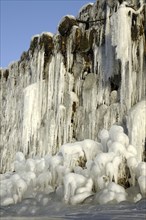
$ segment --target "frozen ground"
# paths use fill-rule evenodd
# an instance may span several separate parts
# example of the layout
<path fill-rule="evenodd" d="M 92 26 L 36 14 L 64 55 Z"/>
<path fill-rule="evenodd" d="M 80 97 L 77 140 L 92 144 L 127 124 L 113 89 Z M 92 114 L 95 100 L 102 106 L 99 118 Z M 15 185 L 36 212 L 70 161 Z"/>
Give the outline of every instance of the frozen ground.
<path fill-rule="evenodd" d="M 54 197 L 54 194 L 52 194 L 49 201 L 44 206 L 40 203 L 33 199 L 27 199 L 16 205 L 12 205 L 4 207 L 0 207 L 0 219 L 2 220 L 6 220 L 10 219 L 14 220 L 24 220 L 29 218 L 30 220 L 35 219 L 35 220 L 56 219 L 66 219 L 93 220 L 97 219 L 102 220 L 124 220 L 129 219 L 134 220 L 139 220 L 146 219 L 146 200 L 141 200 L 135 204 L 131 204 L 127 202 L 123 202 L 119 204 L 98 205 L 91 202 L 91 199 L 86 200 L 85 204 L 75 205 L 77 206 L 65 205 Z"/>

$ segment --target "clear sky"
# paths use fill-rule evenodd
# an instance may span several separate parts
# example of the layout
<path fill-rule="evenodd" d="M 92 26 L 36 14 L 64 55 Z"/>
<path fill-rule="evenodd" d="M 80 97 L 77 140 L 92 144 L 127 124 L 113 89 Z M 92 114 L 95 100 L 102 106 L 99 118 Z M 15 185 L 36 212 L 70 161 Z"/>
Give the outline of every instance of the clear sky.
<path fill-rule="evenodd" d="M 56 33 L 58 24 L 62 17 L 68 14 L 76 16 L 78 13 L 81 7 L 89 2 L 95 2 L 95 0 L 0 0 L 0 34 L 0 67 L 7 67 L 11 62 L 19 59 L 23 51 L 27 51 L 29 47 L 31 38 L 34 35 L 39 34 L 43 32 L 49 32 Z"/>

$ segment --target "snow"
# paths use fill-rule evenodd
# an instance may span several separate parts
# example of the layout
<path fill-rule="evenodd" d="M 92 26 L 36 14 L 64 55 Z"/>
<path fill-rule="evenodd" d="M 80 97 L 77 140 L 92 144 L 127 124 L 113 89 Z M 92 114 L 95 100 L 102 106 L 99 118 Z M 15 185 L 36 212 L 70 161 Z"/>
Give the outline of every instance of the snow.
<path fill-rule="evenodd" d="M 31 41 L 32 43 L 35 38 L 39 38 L 40 36 L 40 34 L 37 34 L 33 36 L 32 36 Z"/>
<path fill-rule="evenodd" d="M 46 35 L 50 37 L 53 37 L 54 36 L 53 33 L 49 32 L 43 32 L 42 31 L 41 36 Z"/>
<path fill-rule="evenodd" d="M 66 19 L 67 18 L 68 18 L 72 20 L 76 20 L 75 16 L 71 15 L 68 15 L 64 16 L 61 20 L 58 25 L 58 28 Z"/>
<path fill-rule="evenodd" d="M 87 9 L 89 7 L 94 5 L 94 3 L 89 3 L 91 2 L 88 3 L 83 6 L 82 7 L 79 12 L 80 13 Z"/>

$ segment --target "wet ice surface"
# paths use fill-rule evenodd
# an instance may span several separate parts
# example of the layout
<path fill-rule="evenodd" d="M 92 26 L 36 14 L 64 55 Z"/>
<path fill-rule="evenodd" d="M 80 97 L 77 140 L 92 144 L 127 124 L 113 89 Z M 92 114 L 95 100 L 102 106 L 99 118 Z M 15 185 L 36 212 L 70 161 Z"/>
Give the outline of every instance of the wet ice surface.
<path fill-rule="evenodd" d="M 132 219 L 146 219 L 146 201 L 144 198 L 138 202 L 134 204 L 134 203 L 123 202 L 119 204 L 113 204 L 99 205 L 92 202 L 92 198 L 86 200 L 85 204 L 76 205 L 74 206 L 70 205 L 66 205 L 60 201 L 57 200 L 53 193 L 49 198 L 45 197 L 42 198 L 43 201 L 38 202 L 37 200 L 32 198 L 23 200 L 22 202 L 15 205 L 11 205 L 4 207 L 0 207 L 0 214 L 1 220 L 13 219 L 17 220 L 34 219 L 38 220 L 53 219 L 74 219 L 93 220 L 97 219 L 104 220 L 108 220 L 112 219 L 114 220 L 119 219 L 117 220 Z"/>

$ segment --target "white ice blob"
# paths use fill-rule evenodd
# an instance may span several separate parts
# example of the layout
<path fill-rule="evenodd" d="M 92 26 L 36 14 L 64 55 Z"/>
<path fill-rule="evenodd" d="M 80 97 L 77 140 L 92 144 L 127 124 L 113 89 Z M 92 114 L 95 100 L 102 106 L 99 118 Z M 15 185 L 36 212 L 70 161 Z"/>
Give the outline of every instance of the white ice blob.
<path fill-rule="evenodd" d="M 89 160 L 93 160 L 98 153 L 102 152 L 102 144 L 89 139 L 85 139 L 85 140 L 81 142 L 83 152 L 85 153 L 85 157 L 87 161 Z"/>
<path fill-rule="evenodd" d="M 79 165 L 79 164 L 83 159 L 84 161 L 85 156 L 83 151 L 81 142 L 74 142 L 76 143 L 71 143 L 65 144 L 61 146 L 60 151 L 62 153 L 64 161 L 64 165 L 65 165 L 69 168 L 73 170 L 74 167 L 78 165 Z"/>
<path fill-rule="evenodd" d="M 69 203 L 70 202 L 70 198 L 76 194 L 76 192 L 77 188 L 84 187 L 86 187 L 86 184 L 88 184 L 87 187 L 87 188 L 90 187 L 91 183 L 90 182 L 88 183 L 88 179 L 85 177 L 79 174 L 74 173 L 70 173 L 65 175 L 63 180 L 64 190 L 64 201 L 65 203 Z"/>
<path fill-rule="evenodd" d="M 52 180 L 52 176 L 51 172 L 47 171 L 46 172 L 40 173 L 37 178 L 36 181 L 36 185 L 40 191 L 42 191 L 46 189 L 50 184 L 51 186 Z"/>
<path fill-rule="evenodd" d="M 130 156 L 131 157 L 135 156 L 136 157 L 137 156 L 137 152 L 136 148 L 132 145 L 130 145 L 127 147 L 127 151 L 125 156 L 127 160 Z"/>
<path fill-rule="evenodd" d="M 107 142 L 109 139 L 109 134 L 108 130 L 104 129 L 102 129 L 99 134 L 99 137 L 101 141 L 101 143 L 103 147 L 103 152 L 107 152 L 108 150 L 107 146 Z"/>
<path fill-rule="evenodd" d="M 113 142 L 110 147 L 109 150 L 109 152 L 114 152 L 115 154 L 125 156 L 126 154 L 126 149 L 121 143 L 117 142 Z"/>
<path fill-rule="evenodd" d="M 30 172 L 35 172 L 36 167 L 35 160 L 31 158 L 30 158 L 28 159 L 27 159 L 25 167 L 25 171 L 27 172 L 32 171 Z"/>
<path fill-rule="evenodd" d="M 102 205 L 103 204 L 111 203 L 115 198 L 115 192 L 110 191 L 107 189 L 103 189 L 103 190 L 96 194 L 95 199 L 95 201 Z"/>
<path fill-rule="evenodd" d="M 127 164 L 129 168 L 131 177 L 131 185 L 134 186 L 135 186 L 136 176 L 136 170 L 138 163 L 137 158 L 135 157 L 129 157 L 127 160 Z"/>
<path fill-rule="evenodd" d="M 92 195 L 93 195 L 93 192 L 90 192 L 86 191 L 82 193 L 80 193 L 75 195 L 70 198 L 70 204 L 74 205 L 82 203 L 83 201 Z"/>
<path fill-rule="evenodd" d="M 114 125 L 110 128 L 109 132 L 109 136 L 112 141 L 114 140 L 115 136 L 118 136 L 116 135 L 124 132 L 124 131 L 123 127 L 118 125 Z"/>
<path fill-rule="evenodd" d="M 21 152 L 17 152 L 15 156 L 14 167 L 14 171 L 17 172 L 21 172 L 25 170 L 25 157 L 23 153 Z"/>
<path fill-rule="evenodd" d="M 141 176 L 138 178 L 138 182 L 142 196 L 145 197 L 146 197 L 146 174 L 145 176 Z"/>
<path fill-rule="evenodd" d="M 145 176 L 146 174 L 146 162 L 140 162 L 137 167 L 136 170 L 136 174 L 137 178 L 141 176 Z"/>
<path fill-rule="evenodd" d="M 121 186 L 120 185 L 113 182 L 111 183 L 109 183 L 107 187 L 108 189 L 108 190 L 112 191 L 116 193 L 125 193 L 125 189 Z"/>
<path fill-rule="evenodd" d="M 17 152 L 15 156 L 15 160 L 20 162 L 24 162 L 25 161 L 25 157 L 23 153 L 21 152 Z"/>
<path fill-rule="evenodd" d="M 115 142 L 121 143 L 124 147 L 128 147 L 129 143 L 129 139 L 127 135 L 125 133 L 121 132 L 117 132 L 116 134 L 115 132 L 115 137 L 114 135 L 112 140 Z"/>

